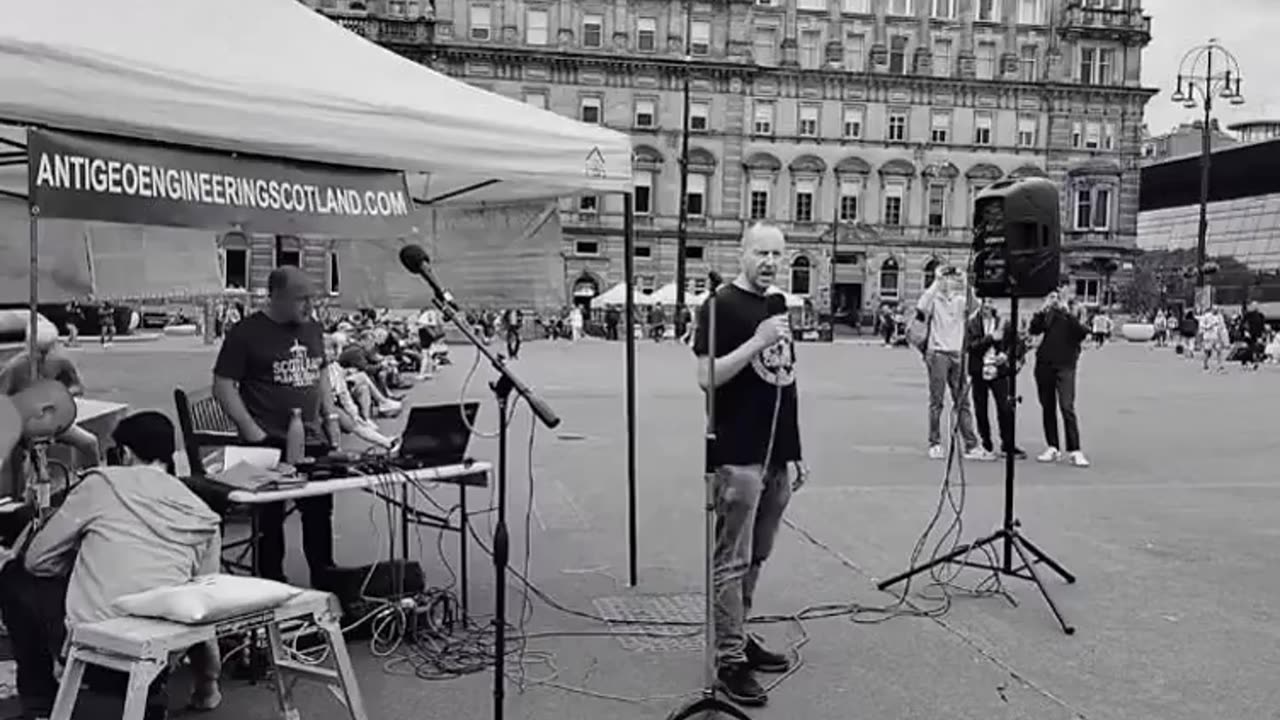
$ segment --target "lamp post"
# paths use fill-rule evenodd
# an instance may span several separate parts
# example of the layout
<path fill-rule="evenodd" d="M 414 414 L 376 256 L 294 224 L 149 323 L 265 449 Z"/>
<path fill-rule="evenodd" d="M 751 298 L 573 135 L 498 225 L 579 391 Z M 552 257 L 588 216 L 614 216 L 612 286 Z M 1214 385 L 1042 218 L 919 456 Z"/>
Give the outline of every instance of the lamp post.
<path fill-rule="evenodd" d="M 677 338 L 682 337 L 685 331 L 683 318 L 686 299 L 687 269 L 686 260 L 688 225 L 689 138 L 690 134 L 692 54 L 693 0 L 686 0 L 684 6 L 686 14 L 685 31 L 685 51 L 683 67 L 681 149 L 680 164 L 680 194 L 677 233 L 676 289 L 674 328 Z"/>
<path fill-rule="evenodd" d="M 1170 99 L 1188 109 L 1202 108 L 1203 122 L 1201 129 L 1201 171 L 1198 238 L 1195 276 L 1197 303 L 1205 303 L 1205 269 L 1207 249 L 1207 207 L 1210 192 L 1211 144 L 1211 118 L 1215 98 L 1221 98 L 1236 106 L 1244 104 L 1239 64 L 1234 55 L 1213 38 L 1208 43 L 1193 48 L 1186 53 L 1180 62 L 1176 88 Z"/>

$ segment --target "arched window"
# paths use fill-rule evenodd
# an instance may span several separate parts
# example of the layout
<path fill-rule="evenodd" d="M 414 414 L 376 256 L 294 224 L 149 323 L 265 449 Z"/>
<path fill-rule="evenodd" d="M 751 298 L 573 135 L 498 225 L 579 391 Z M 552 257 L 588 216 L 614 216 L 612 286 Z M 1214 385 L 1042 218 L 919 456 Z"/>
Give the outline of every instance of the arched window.
<path fill-rule="evenodd" d="M 933 284 L 940 262 L 938 258 L 931 258 L 925 263 L 924 270 L 923 289 L 927 289 Z"/>
<path fill-rule="evenodd" d="M 882 300 L 890 301 L 899 299 L 899 265 L 896 259 L 889 257 L 881 265 L 879 277 L 880 295 Z"/>
<path fill-rule="evenodd" d="M 810 287 L 811 283 L 811 261 L 805 256 L 798 256 L 791 262 L 790 277 L 790 293 L 797 295 L 808 295 L 811 291 Z"/>

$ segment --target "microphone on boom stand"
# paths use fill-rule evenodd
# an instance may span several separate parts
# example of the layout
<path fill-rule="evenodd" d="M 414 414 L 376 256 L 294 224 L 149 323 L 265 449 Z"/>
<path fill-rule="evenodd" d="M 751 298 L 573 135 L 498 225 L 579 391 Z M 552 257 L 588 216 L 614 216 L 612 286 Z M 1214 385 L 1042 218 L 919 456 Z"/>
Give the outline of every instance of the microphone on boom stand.
<path fill-rule="evenodd" d="M 509 534 L 506 519 L 506 489 L 510 395 L 513 390 L 528 404 L 535 417 L 547 428 L 556 428 L 561 422 L 553 410 L 513 373 L 475 334 L 469 325 L 460 317 L 461 311 L 451 295 L 435 278 L 426 252 L 417 245 L 407 245 L 399 251 L 399 258 L 408 271 L 423 278 L 434 291 L 433 303 L 475 347 L 489 362 L 499 376 L 489 386 L 498 404 L 499 426 L 498 459 L 496 477 L 496 505 L 492 552 L 495 573 L 494 596 L 495 607 L 493 625 L 494 638 L 492 664 L 493 670 L 493 699 L 492 718 L 502 720 L 504 713 L 505 686 L 504 659 L 506 651 L 506 580 L 509 550 Z"/>

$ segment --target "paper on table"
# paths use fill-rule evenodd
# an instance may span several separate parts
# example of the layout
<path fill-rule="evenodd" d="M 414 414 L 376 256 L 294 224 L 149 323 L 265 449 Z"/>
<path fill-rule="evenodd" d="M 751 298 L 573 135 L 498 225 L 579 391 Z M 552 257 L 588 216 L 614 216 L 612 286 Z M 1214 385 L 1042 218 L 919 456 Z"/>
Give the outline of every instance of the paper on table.
<path fill-rule="evenodd" d="M 258 469 L 273 469 L 278 465 L 281 457 L 281 451 L 274 448 L 235 446 L 225 446 L 222 467 L 231 468 L 239 464 L 244 463 Z"/>

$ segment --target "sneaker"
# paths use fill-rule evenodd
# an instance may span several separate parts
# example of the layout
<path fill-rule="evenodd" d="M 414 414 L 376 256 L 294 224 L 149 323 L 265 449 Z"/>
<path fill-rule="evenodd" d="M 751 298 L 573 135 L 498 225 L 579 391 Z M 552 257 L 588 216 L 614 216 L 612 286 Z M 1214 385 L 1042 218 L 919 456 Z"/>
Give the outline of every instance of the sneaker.
<path fill-rule="evenodd" d="M 1085 468 L 1090 466 L 1090 462 L 1082 452 L 1077 450 L 1068 453 L 1067 456 L 1069 464 L 1075 467 Z"/>
<path fill-rule="evenodd" d="M 928 457 L 933 460 L 942 460 L 946 458 L 946 453 L 944 448 L 940 445 L 932 445 L 928 451 Z"/>
<path fill-rule="evenodd" d="M 1061 459 L 1062 455 L 1058 449 L 1054 447 L 1047 447 L 1036 459 L 1038 462 L 1047 463 L 1057 462 Z"/>
<path fill-rule="evenodd" d="M 993 461 L 997 458 L 993 452 L 982 447 L 978 446 L 971 449 L 965 452 L 964 456 L 965 460 L 985 462 Z"/>
<path fill-rule="evenodd" d="M 755 678 L 751 669 L 746 662 L 721 665 L 717 672 L 717 686 L 729 699 L 740 705 L 754 707 L 763 706 L 767 701 L 767 693 Z"/>
<path fill-rule="evenodd" d="M 784 654 L 771 651 L 766 648 L 754 636 L 748 636 L 745 651 L 748 666 L 755 671 L 771 673 L 780 673 L 787 672 L 791 666 L 789 658 Z"/>
<path fill-rule="evenodd" d="M 382 403 L 377 407 L 380 414 L 393 417 L 399 414 L 402 409 L 402 403 L 396 400 L 387 400 L 386 402 Z"/>

